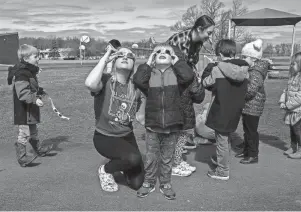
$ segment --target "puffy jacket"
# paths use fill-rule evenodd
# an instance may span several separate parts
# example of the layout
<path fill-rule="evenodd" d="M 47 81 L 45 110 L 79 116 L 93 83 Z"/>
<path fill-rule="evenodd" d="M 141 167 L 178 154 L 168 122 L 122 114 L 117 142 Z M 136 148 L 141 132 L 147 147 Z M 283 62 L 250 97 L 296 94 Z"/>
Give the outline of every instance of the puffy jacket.
<path fill-rule="evenodd" d="M 194 77 L 192 69 L 187 65 L 185 61 L 179 60 L 175 65 L 168 68 L 163 72 L 146 64 L 141 64 L 138 68 L 136 73 L 134 74 L 133 79 L 134 84 L 144 93 L 146 97 L 145 116 L 145 127 L 166 129 L 176 127 L 182 128 L 184 122 L 183 113 L 180 106 L 181 91 L 193 81 Z"/>
<path fill-rule="evenodd" d="M 267 76 L 269 63 L 266 61 L 261 60 L 254 63 L 256 64 L 253 67 L 249 68 L 249 79 L 248 90 L 246 96 L 246 102 L 245 106 L 243 110 L 243 114 L 245 114 L 255 116 L 261 116 L 263 112 L 266 99 L 266 94 L 264 86 L 264 82 Z"/>
<path fill-rule="evenodd" d="M 219 62 L 216 66 L 212 67 L 212 70 L 208 76 L 203 79 L 203 84 L 205 88 L 212 88 L 212 98 L 210 107 L 209 112 L 207 117 L 206 126 L 219 132 L 224 133 L 229 133 L 234 132 L 237 128 L 243 108 L 245 104 L 245 96 L 247 92 L 247 88 L 249 75 L 248 72 L 248 64 L 242 60 L 235 59 L 221 62 Z"/>
<path fill-rule="evenodd" d="M 287 109 L 284 119 L 286 124 L 291 125 L 293 125 L 297 123 L 301 118 L 301 74 L 299 73 L 295 76 L 294 76 L 289 79 L 287 88 L 284 90 L 280 98 L 279 103 L 283 103 L 286 105 Z"/>

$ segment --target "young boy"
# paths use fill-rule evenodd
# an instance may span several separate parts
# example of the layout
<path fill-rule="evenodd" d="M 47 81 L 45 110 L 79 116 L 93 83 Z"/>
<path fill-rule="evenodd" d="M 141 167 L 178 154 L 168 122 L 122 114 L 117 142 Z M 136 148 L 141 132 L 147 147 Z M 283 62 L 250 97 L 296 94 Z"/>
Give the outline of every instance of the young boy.
<path fill-rule="evenodd" d="M 216 170 L 210 171 L 208 172 L 208 176 L 215 179 L 224 180 L 229 180 L 229 150 L 229 134 L 236 131 L 245 102 L 245 96 L 247 91 L 248 79 L 248 64 L 246 61 L 238 59 L 234 59 L 236 52 L 236 42 L 226 39 L 225 40 L 221 40 L 217 43 L 215 52 L 217 56 L 220 56 L 222 61 L 215 64 L 214 65 L 210 64 L 211 70 L 207 69 L 203 76 L 203 83 L 204 87 L 212 91 L 212 99 L 210 108 L 207 116 L 206 125 L 207 126 L 215 131 L 215 135 L 217 146 L 216 150 L 217 158 L 216 164 L 217 166 Z"/>
<path fill-rule="evenodd" d="M 177 133 L 182 129 L 184 122 L 183 112 L 180 107 L 180 102 L 181 90 L 183 90 L 193 81 L 194 77 L 193 71 L 184 60 L 180 60 L 174 53 L 173 48 L 167 44 L 161 44 L 155 47 L 154 51 L 150 56 L 148 62 L 139 66 L 137 71 L 133 77 L 134 83 L 146 96 L 145 116 L 146 138 L 146 147 L 145 178 L 142 186 L 137 193 L 137 197 L 146 197 L 150 192 L 154 191 L 157 179 L 157 174 L 159 173 L 160 190 L 166 198 L 170 200 L 175 199 L 176 195 L 171 186 L 171 176 Z"/>
<path fill-rule="evenodd" d="M 24 44 L 19 47 L 18 55 L 20 63 L 14 66 L 10 71 L 8 79 L 8 84 L 12 84 L 12 78 L 15 77 L 13 89 L 14 109 L 14 124 L 19 126 L 19 132 L 18 139 L 15 145 L 18 163 L 23 167 L 25 167 L 31 163 L 38 156 L 44 156 L 51 150 L 52 146 L 42 147 L 40 142 L 38 139 L 38 133 L 36 124 L 40 122 L 40 111 L 39 107 L 43 107 L 43 103 L 40 97 L 45 94 L 42 88 L 38 86 L 37 75 L 39 72 L 38 62 L 39 62 L 38 50 L 32 46 Z M 26 145 L 28 141 L 31 144 L 36 154 L 30 155 L 26 150 Z"/>

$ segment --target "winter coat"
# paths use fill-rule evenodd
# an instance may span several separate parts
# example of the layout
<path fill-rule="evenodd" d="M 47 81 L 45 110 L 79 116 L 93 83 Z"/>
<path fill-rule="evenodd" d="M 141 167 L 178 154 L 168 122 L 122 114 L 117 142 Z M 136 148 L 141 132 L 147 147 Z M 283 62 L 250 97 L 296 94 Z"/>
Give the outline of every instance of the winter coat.
<path fill-rule="evenodd" d="M 249 79 L 248 90 L 246 96 L 246 102 L 245 106 L 243 110 L 243 114 L 254 116 L 261 116 L 263 112 L 266 99 L 266 94 L 264 86 L 264 82 L 267 76 L 269 63 L 266 61 L 261 60 L 254 63 L 256 64 L 253 67 L 249 68 Z"/>
<path fill-rule="evenodd" d="M 283 93 L 280 98 L 279 102 L 281 105 L 281 103 L 285 104 L 287 108 L 286 113 L 284 118 L 285 124 L 290 125 L 295 125 L 300 119 L 301 121 L 301 73 L 299 73 L 295 76 L 289 78 L 287 87 L 283 92 Z"/>
<path fill-rule="evenodd" d="M 206 126 L 217 131 L 221 133 L 229 133 L 234 132 L 237 128 L 243 108 L 245 104 L 245 96 L 247 91 L 248 79 L 248 64 L 242 60 L 235 59 L 231 60 L 220 62 L 215 66 L 212 67 L 212 70 L 208 76 L 203 79 L 203 84 L 205 88 L 212 88 L 212 98 L 210 107 L 206 122 Z"/>
<path fill-rule="evenodd" d="M 168 68 L 163 72 L 146 64 L 141 64 L 138 68 L 136 73 L 134 74 L 133 79 L 134 84 L 144 93 L 146 97 L 145 116 L 145 127 L 165 129 L 172 128 L 182 128 L 184 123 L 183 112 L 180 106 L 181 90 L 185 90 L 180 88 L 182 86 L 184 87 L 189 85 L 193 80 L 194 75 L 192 69 L 187 65 L 185 61 L 179 60 L 175 65 Z"/>
<path fill-rule="evenodd" d="M 39 71 L 39 67 L 33 65 L 23 61 L 12 68 L 10 74 L 8 78 L 8 83 L 10 83 L 11 77 L 15 77 L 15 81 L 13 87 L 14 114 L 14 125 L 20 125 L 35 124 L 40 123 L 40 108 L 36 104 L 36 100 L 40 97 L 38 96 L 44 94 L 43 88 L 39 87 L 38 81 L 36 76 Z M 11 73 L 14 73 L 13 76 Z"/>

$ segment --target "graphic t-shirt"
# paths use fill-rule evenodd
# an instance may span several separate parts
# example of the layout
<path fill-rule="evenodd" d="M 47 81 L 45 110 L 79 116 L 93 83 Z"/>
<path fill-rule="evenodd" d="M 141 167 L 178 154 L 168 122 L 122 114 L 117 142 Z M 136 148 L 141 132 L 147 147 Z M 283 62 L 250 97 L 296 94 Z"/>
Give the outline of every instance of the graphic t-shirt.
<path fill-rule="evenodd" d="M 118 82 L 114 83 L 111 79 L 111 75 L 104 74 L 102 78 L 103 88 L 98 94 L 92 93 L 94 97 L 94 106 L 96 122 L 96 131 L 102 134 L 109 136 L 121 137 L 125 136 L 130 133 L 133 129 L 132 122 L 134 120 L 137 109 L 137 100 L 139 94 L 137 90 L 133 98 L 129 98 L 127 94 L 128 84 L 122 84 Z"/>

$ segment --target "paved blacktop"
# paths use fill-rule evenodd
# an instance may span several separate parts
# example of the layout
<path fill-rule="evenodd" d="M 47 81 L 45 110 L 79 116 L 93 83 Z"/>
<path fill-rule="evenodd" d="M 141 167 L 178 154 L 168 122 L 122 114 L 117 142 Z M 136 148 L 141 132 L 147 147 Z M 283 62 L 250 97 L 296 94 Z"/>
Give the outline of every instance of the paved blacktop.
<path fill-rule="evenodd" d="M 0 210 L 127 210 L 131 211 L 136 210 L 244 210 L 301 210 L 300 160 L 290 160 L 283 156 L 281 150 L 273 148 L 263 142 L 260 147 L 260 164 L 242 165 L 232 154 L 231 177 L 229 181 L 222 182 L 208 178 L 206 173 L 211 165 L 210 156 L 214 151 L 214 146 L 200 146 L 188 155 L 187 160 L 198 168 L 192 176 L 183 178 L 179 177 L 172 177 L 174 189 L 177 193 L 177 199 L 173 201 L 166 200 L 158 190 L 141 200 L 135 196 L 136 192 L 123 185 L 120 186 L 120 190 L 115 193 L 106 193 L 101 190 L 97 174 L 97 170 L 100 164 L 105 162 L 104 158 L 100 157 L 94 148 L 91 137 L 86 139 L 92 142 L 74 142 L 67 136 L 58 136 L 44 142 L 55 144 L 55 149 L 51 156 L 37 159 L 33 167 L 22 168 L 17 164 L 12 142 L 1 145 L 0 154 L 1 158 L 0 169 Z M 145 142 L 140 140 L 139 145 L 144 154 Z M 121 174 L 116 180 L 124 184 Z"/>

